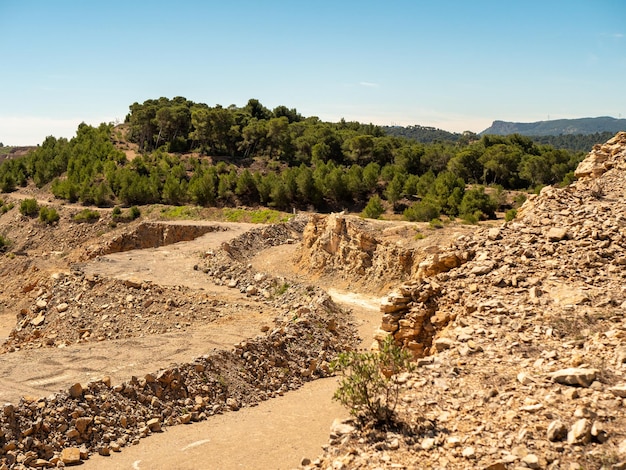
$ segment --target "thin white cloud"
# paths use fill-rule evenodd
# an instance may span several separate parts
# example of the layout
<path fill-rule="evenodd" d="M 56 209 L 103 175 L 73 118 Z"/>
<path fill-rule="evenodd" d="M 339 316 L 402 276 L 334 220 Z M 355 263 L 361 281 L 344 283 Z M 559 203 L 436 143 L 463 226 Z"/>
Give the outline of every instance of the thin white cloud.
<path fill-rule="evenodd" d="M 358 84 L 364 87 L 374 88 L 378 88 L 380 85 L 377 83 L 370 82 L 364 81 L 362 81 Z"/>
<path fill-rule="evenodd" d="M 622 39 L 624 36 L 624 34 L 620 33 L 616 33 L 612 34 L 612 36 L 614 39 Z"/>

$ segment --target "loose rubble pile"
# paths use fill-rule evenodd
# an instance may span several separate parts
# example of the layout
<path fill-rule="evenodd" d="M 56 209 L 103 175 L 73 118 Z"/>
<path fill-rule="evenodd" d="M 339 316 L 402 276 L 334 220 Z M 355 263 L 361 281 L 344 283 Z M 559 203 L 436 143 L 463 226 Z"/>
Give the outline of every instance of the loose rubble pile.
<path fill-rule="evenodd" d="M 547 188 L 525 203 L 516 220 L 460 239 L 417 266 L 415 279 L 400 286 L 381 304 L 382 323 L 375 336 L 380 341 L 389 334 L 416 356 L 418 371 L 397 378 L 402 384 L 400 419 L 413 425 L 414 432 L 382 432 L 360 428 L 357 422 L 335 423 L 326 453 L 307 467 L 336 469 L 359 468 L 512 469 L 516 468 L 555 469 L 626 469 L 626 214 L 626 133 L 621 133 L 605 144 L 595 148 L 577 170 L 578 181 L 565 189 Z"/>
<path fill-rule="evenodd" d="M 77 343 L 110 340 L 185 330 L 200 322 L 213 321 L 221 316 L 227 303 L 208 296 L 202 292 L 180 286 L 170 287 L 132 280 L 118 280 L 85 275 L 78 269 L 67 273 L 56 273 L 51 287 L 43 283 L 39 288 L 28 284 L 24 289 L 37 288 L 36 296 L 29 308 L 24 308 L 18 313 L 16 325 L 0 351 L 8 352 L 45 346 L 62 347 Z"/>
<path fill-rule="evenodd" d="M 116 385 L 111 384 L 108 378 L 87 384 L 76 384 L 66 391 L 45 398 L 35 399 L 24 398 L 18 405 L 6 404 L 0 414 L 0 468 L 21 468 L 62 466 L 78 463 L 94 452 L 107 455 L 169 425 L 190 423 L 227 410 L 236 410 L 243 406 L 252 406 L 261 401 L 299 387 L 304 381 L 328 374 L 328 361 L 353 343 L 353 334 L 341 320 L 344 315 L 322 291 L 305 289 L 297 304 L 288 306 L 288 313 L 276 319 L 275 327 L 264 335 L 238 343 L 233 351 L 215 351 L 188 364 L 182 364 Z"/>

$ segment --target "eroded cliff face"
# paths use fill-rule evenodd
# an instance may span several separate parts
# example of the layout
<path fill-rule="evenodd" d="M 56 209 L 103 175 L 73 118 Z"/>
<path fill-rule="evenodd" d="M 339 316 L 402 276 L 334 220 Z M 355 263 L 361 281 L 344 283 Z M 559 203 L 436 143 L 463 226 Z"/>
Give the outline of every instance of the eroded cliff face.
<path fill-rule="evenodd" d="M 376 233 L 372 226 L 357 217 L 348 217 L 342 214 L 332 214 L 330 215 L 313 215 L 304 230 L 302 245 L 296 257 L 296 261 L 301 269 L 310 273 L 320 275 L 331 274 L 336 278 L 342 278 L 347 282 L 369 284 L 380 287 L 408 278 L 413 274 L 416 252 L 411 249 L 405 249 L 396 245 L 384 242 Z"/>
<path fill-rule="evenodd" d="M 472 257 L 472 252 L 460 250 L 455 243 L 438 244 L 440 240 L 437 236 L 417 242 L 415 226 L 410 224 L 403 226 L 387 226 L 382 222 L 362 219 L 358 217 L 341 214 L 313 215 L 304 229 L 302 244 L 296 255 L 296 262 L 302 271 L 323 277 L 327 275 L 337 282 L 343 281 L 346 285 L 356 285 L 377 290 L 388 290 L 399 282 L 430 276 L 460 265 Z M 466 228 L 451 238 L 463 237 L 462 233 L 472 230 Z"/>

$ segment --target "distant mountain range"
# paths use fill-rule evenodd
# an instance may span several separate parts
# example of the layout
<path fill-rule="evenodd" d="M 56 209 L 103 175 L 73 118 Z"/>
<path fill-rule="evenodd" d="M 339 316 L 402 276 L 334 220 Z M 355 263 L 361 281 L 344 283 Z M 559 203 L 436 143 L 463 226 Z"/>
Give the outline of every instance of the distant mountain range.
<path fill-rule="evenodd" d="M 480 133 L 479 135 L 491 134 L 498 135 L 503 135 L 518 134 L 528 136 L 550 136 L 582 134 L 586 135 L 604 132 L 616 133 L 620 131 L 626 131 L 626 119 L 618 119 L 611 117 L 598 117 L 594 118 L 564 119 L 541 121 L 530 123 L 520 123 L 495 120 L 491 126 Z"/>

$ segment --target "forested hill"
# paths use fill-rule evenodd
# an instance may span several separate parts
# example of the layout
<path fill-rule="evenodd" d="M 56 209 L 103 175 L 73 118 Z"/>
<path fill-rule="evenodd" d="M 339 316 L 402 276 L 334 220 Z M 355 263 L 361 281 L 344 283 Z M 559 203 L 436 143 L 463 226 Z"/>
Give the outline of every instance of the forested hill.
<path fill-rule="evenodd" d="M 491 126 L 480 133 L 480 135 L 503 135 L 518 134 L 526 136 L 551 136 L 581 134 L 585 135 L 598 133 L 607 132 L 613 135 L 618 132 L 626 130 L 626 119 L 618 119 L 611 117 L 598 117 L 594 118 L 566 119 L 533 122 L 531 123 L 520 123 L 495 120 Z"/>
<path fill-rule="evenodd" d="M 453 133 L 437 128 L 418 125 L 404 126 L 380 126 L 385 134 L 389 136 L 398 137 L 416 141 L 423 144 L 429 144 L 446 142 L 461 145 L 466 145 L 473 141 L 479 140 L 480 136 L 472 132 L 468 131 L 461 133 Z M 591 134 L 581 134 L 537 135 L 529 135 L 528 137 L 537 144 L 549 145 L 559 149 L 564 149 L 575 151 L 589 152 L 596 144 L 605 142 L 613 136 L 616 132 L 598 132 Z"/>
<path fill-rule="evenodd" d="M 474 221 L 488 217 L 512 203 L 503 195 L 506 190 L 536 191 L 544 185 L 568 183 L 583 154 L 536 143 L 531 138 L 519 135 L 507 136 L 460 134 L 455 142 L 447 139 L 445 131 L 414 126 L 414 130 L 442 138 L 425 144 L 409 138 L 388 135 L 382 127 L 358 122 L 325 122 L 316 117 L 304 117 L 294 109 L 284 106 L 268 109 L 255 99 L 250 99 L 245 106 L 212 106 L 177 97 L 153 99 L 132 104 L 124 125 L 101 124 L 98 128 L 81 123 L 72 139 L 50 137 L 24 157 L 8 159 L 0 163 L 0 192 L 9 192 L 30 184 L 48 188 L 57 199 L 104 207 L 155 204 L 231 207 L 242 206 L 261 206 L 290 211 L 294 209 L 322 211 L 349 209 L 375 217 L 384 211 L 401 213 L 409 220 L 436 221 L 442 215 Z"/>
<path fill-rule="evenodd" d="M 413 125 L 409 126 L 381 126 L 386 135 L 390 136 L 401 137 L 423 143 L 444 142 L 456 142 L 460 140 L 463 134 L 453 133 L 440 129 L 432 127 L 417 125 Z"/>

